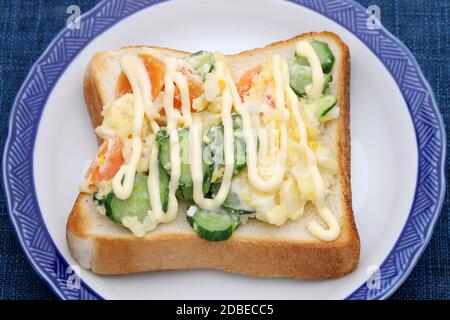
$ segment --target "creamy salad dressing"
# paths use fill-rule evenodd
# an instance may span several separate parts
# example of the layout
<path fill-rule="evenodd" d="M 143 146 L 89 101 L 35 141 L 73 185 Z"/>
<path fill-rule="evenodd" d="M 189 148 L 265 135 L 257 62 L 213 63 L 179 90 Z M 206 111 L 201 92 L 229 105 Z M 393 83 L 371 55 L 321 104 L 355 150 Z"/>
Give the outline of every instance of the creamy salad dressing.
<path fill-rule="evenodd" d="M 230 90 L 233 97 L 234 105 L 237 112 L 241 115 L 243 124 L 243 134 L 246 144 L 246 148 L 248 179 L 255 189 L 265 192 L 270 192 L 277 188 L 283 180 L 286 168 L 287 149 L 287 122 L 289 117 L 289 113 L 285 106 L 283 90 L 283 78 L 281 73 L 277 67 L 281 67 L 281 57 L 278 55 L 273 55 L 273 63 L 275 86 L 275 100 L 277 110 L 281 113 L 280 130 L 280 139 L 279 158 L 276 160 L 277 164 L 271 177 L 265 179 L 260 175 L 257 164 L 258 160 L 257 147 L 256 141 L 253 131 L 251 118 L 249 113 L 241 102 L 239 93 L 229 73 L 227 77 L 227 86 Z"/>
<path fill-rule="evenodd" d="M 315 98 L 322 96 L 324 81 L 324 76 L 322 70 L 321 64 L 319 58 L 310 43 L 306 41 L 299 41 L 296 46 L 296 52 L 298 55 L 303 57 L 307 60 L 311 67 L 312 75 L 312 83 L 305 87 L 305 91 L 308 97 Z"/>
<path fill-rule="evenodd" d="M 131 85 L 134 96 L 134 116 L 131 157 L 126 165 L 122 165 L 112 180 L 112 189 L 118 199 L 127 199 L 132 192 L 135 174 L 142 150 L 141 134 L 145 115 L 150 123 L 153 133 L 149 136 L 150 146 L 148 188 L 151 207 L 148 216 L 141 225 L 137 219 L 127 219 L 124 224 L 137 234 L 154 229 L 158 223 L 172 221 L 177 215 L 178 203 L 175 193 L 178 188 L 181 171 L 180 149 L 177 129 L 180 124 L 189 128 L 191 165 L 194 201 L 199 207 L 209 210 L 213 210 L 221 206 L 230 191 L 234 168 L 234 143 L 233 124 L 231 115 L 233 107 L 241 115 L 243 134 L 246 144 L 247 178 L 253 187 L 262 192 L 271 192 L 278 188 L 283 181 L 286 171 L 288 136 L 287 129 L 290 111 L 294 117 L 299 137 L 299 143 L 307 159 L 307 167 L 314 180 L 314 202 L 320 216 L 326 225 L 326 229 L 314 221 L 307 226 L 308 230 L 314 237 L 327 241 L 335 240 L 340 235 L 340 224 L 326 204 L 324 182 L 318 169 L 316 156 L 308 145 L 308 137 L 306 127 L 300 111 L 300 104 L 296 95 L 290 87 L 288 64 L 278 55 L 273 55 L 272 60 L 275 110 L 278 116 L 277 121 L 279 133 L 279 141 L 277 163 L 271 175 L 264 177 L 259 173 L 257 143 L 254 135 L 251 116 L 240 96 L 229 69 L 223 61 L 216 61 L 215 70 L 218 81 L 222 81 L 221 92 L 222 103 L 221 118 L 224 129 L 224 157 L 225 163 L 221 186 L 214 199 L 205 198 L 203 194 L 202 146 L 203 136 L 201 117 L 192 116 L 188 82 L 186 77 L 178 70 L 178 61 L 174 58 L 165 59 L 166 71 L 164 77 L 163 105 L 167 121 L 170 147 L 170 176 L 168 209 L 165 213 L 161 206 L 158 151 L 155 139 L 159 127 L 155 120 L 159 115 L 151 100 L 151 85 L 145 66 L 138 56 L 127 56 L 121 59 L 121 66 Z M 305 88 L 308 97 L 319 97 L 322 93 L 324 79 L 319 59 L 311 45 L 305 41 L 300 41 L 296 47 L 297 54 L 306 58 L 311 66 L 312 72 L 312 83 Z M 181 114 L 174 107 L 175 84 L 180 92 Z"/>
<path fill-rule="evenodd" d="M 308 168 L 313 177 L 315 190 L 314 189 L 315 205 L 321 218 L 323 219 L 327 226 L 326 230 L 315 221 L 312 221 L 307 227 L 308 231 L 317 238 L 327 241 L 331 241 L 337 238 L 340 233 L 340 226 L 338 220 L 328 207 L 325 200 L 325 191 L 324 182 L 318 168 L 317 163 L 316 156 L 308 145 L 307 131 L 300 112 L 300 107 L 298 98 L 289 85 L 289 72 L 287 63 L 284 60 L 282 67 L 283 76 L 285 81 L 285 91 L 288 98 L 290 108 L 296 122 L 298 133 L 300 137 L 300 144 L 304 149 L 306 155 Z"/>
<path fill-rule="evenodd" d="M 224 155 L 225 167 L 220 188 L 216 196 L 212 199 L 205 198 L 203 194 L 202 150 L 201 127 L 201 119 L 196 118 L 193 123 L 190 130 L 191 152 L 191 163 L 193 186 L 194 186 L 193 195 L 195 203 L 204 209 L 213 210 L 219 207 L 225 200 L 229 192 L 234 169 L 234 146 L 233 125 L 231 115 L 232 107 L 233 103 L 231 94 L 227 84 L 226 84 L 222 91 L 223 103 L 221 117 L 224 129 Z M 221 61 L 217 61 L 216 66 L 218 79 L 225 82 L 225 64 Z"/>
<path fill-rule="evenodd" d="M 142 146 L 141 133 L 143 125 L 145 105 L 151 104 L 151 99 L 148 100 L 150 96 L 145 94 L 147 92 L 151 92 L 151 84 L 148 78 L 147 72 L 145 67 L 141 60 L 136 56 L 125 56 L 121 61 L 121 68 L 128 78 L 134 93 L 134 118 L 132 142 L 132 153 L 128 164 L 122 166 L 113 178 L 112 185 L 114 193 L 118 198 L 123 200 L 128 198 L 131 194 L 134 183 L 135 174 L 136 170 L 142 150 Z"/>
<path fill-rule="evenodd" d="M 160 194 L 159 167 L 157 146 L 153 136 L 152 145 L 152 150 L 150 160 L 150 170 L 148 180 L 148 188 L 150 195 L 151 207 L 152 209 L 150 215 L 154 214 L 156 222 L 170 222 L 175 218 L 178 210 L 178 201 L 175 194 L 179 184 L 179 180 L 181 173 L 181 161 L 179 155 L 179 140 L 177 130 L 177 123 L 180 118 L 179 114 L 174 108 L 173 103 L 175 88 L 174 83 L 177 67 L 177 60 L 173 58 L 168 58 L 165 60 L 166 68 L 166 72 L 164 78 L 164 85 L 165 87 L 163 103 L 167 121 L 167 126 L 169 134 L 171 170 L 169 185 L 169 191 L 168 208 L 167 212 L 163 212 L 161 203 Z M 185 78 L 184 81 L 178 81 L 183 103 L 186 103 L 186 97 L 182 95 L 187 91 L 187 82 Z"/>

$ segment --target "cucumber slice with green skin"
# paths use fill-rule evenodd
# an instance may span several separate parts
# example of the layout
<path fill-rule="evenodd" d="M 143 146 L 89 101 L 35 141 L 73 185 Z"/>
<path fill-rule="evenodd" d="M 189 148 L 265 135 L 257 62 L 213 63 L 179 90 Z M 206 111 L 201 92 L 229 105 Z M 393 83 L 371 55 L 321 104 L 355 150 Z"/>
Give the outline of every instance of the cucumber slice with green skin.
<path fill-rule="evenodd" d="M 110 219 L 115 220 L 111 217 L 113 216 L 111 206 L 112 201 L 115 197 L 114 193 L 112 192 L 110 192 L 102 202 L 105 208 L 106 214 Z M 120 221 L 119 223 L 121 223 Z"/>
<path fill-rule="evenodd" d="M 138 172 L 136 172 L 134 184 L 132 192 L 129 198 L 125 200 L 121 200 L 116 197 L 112 191 L 103 199 L 99 199 L 94 193 L 94 201 L 97 206 L 99 204 L 105 206 L 106 215 L 115 222 L 122 223 L 123 218 L 127 216 L 131 217 L 136 216 L 140 222 L 143 222 L 149 211 L 151 209 L 149 195 L 147 185 L 148 175 Z M 159 173 L 160 175 L 160 195 L 162 207 L 164 211 L 167 211 L 169 194 L 169 178 L 166 172 L 160 167 Z"/>
<path fill-rule="evenodd" d="M 193 201 L 193 186 L 191 186 L 179 185 L 179 196 L 185 200 L 189 201 Z"/>
<path fill-rule="evenodd" d="M 211 176 L 215 175 L 216 179 L 220 179 L 223 175 L 224 159 L 224 129 L 222 125 L 217 125 L 209 128 L 205 135 L 208 139 L 208 143 L 204 147 L 203 154 L 204 161 L 211 167 Z"/>
<path fill-rule="evenodd" d="M 185 58 L 186 62 L 188 65 L 190 70 L 198 73 L 204 76 L 208 73 L 213 71 L 215 60 L 214 54 L 210 52 L 201 50 L 201 51 L 196 52 Z"/>
<path fill-rule="evenodd" d="M 292 59 L 292 64 L 295 64 L 303 66 L 310 66 L 309 63 L 306 58 L 305 58 L 301 56 L 297 55 L 297 53 L 294 53 L 293 60 Z"/>
<path fill-rule="evenodd" d="M 232 115 L 234 135 L 234 158 L 235 162 L 234 169 L 234 175 L 238 174 L 242 171 L 246 164 L 246 144 L 243 135 L 242 129 L 243 125 L 241 115 L 237 114 Z"/>
<path fill-rule="evenodd" d="M 312 82 L 312 72 L 308 61 L 303 57 L 299 56 L 295 53 L 291 61 L 289 69 L 290 77 L 290 85 L 294 92 L 299 96 L 306 96 L 305 87 Z M 313 39 L 310 43 L 319 58 L 324 76 L 324 86 L 323 90 L 324 94 L 329 89 L 329 84 L 332 80 L 332 75 L 330 73 L 333 67 L 335 61 L 335 57 L 327 44 Z"/>
<path fill-rule="evenodd" d="M 191 167 L 190 150 L 190 143 L 189 128 L 178 129 L 178 131 L 180 146 L 181 170 L 180 178 L 179 182 L 180 186 L 192 186 L 193 184 Z M 203 160 L 202 171 L 203 169 L 203 191 L 205 195 L 209 190 L 211 173 L 210 174 L 211 169 L 209 165 Z"/>
<path fill-rule="evenodd" d="M 322 68 L 322 69 L 325 74 L 329 73 L 332 69 L 335 61 L 335 58 L 331 50 L 327 44 L 323 42 L 315 40 L 314 40 L 310 42 L 310 43 L 317 55 L 320 61 Z"/>
<path fill-rule="evenodd" d="M 181 161 L 180 165 L 181 169 L 180 177 L 179 181 L 180 185 L 193 185 L 192 179 L 192 175 L 190 161 L 190 148 L 189 129 L 184 128 L 178 130 L 179 143 L 180 157 Z"/>
<path fill-rule="evenodd" d="M 163 166 L 159 165 L 159 173 L 160 189 L 160 193 L 162 209 L 166 213 L 168 209 L 169 193 L 169 187 L 170 177 L 167 173 L 162 167 Z"/>
<path fill-rule="evenodd" d="M 246 164 L 246 144 L 241 131 L 239 135 L 235 133 L 234 138 L 235 138 L 234 143 L 234 156 L 235 160 L 234 169 L 234 175 L 236 175 L 240 173 L 244 168 Z"/>
<path fill-rule="evenodd" d="M 312 77 L 311 68 L 308 66 L 296 64 L 291 64 L 289 68 L 290 81 L 290 85 L 294 92 L 299 96 L 306 96 L 305 87 L 311 83 L 312 83 Z"/>
<path fill-rule="evenodd" d="M 333 96 L 329 95 L 327 95 L 320 98 L 316 101 L 315 100 L 316 108 L 316 116 L 319 121 L 321 120 L 336 106 L 337 102 L 337 98 Z"/>
<path fill-rule="evenodd" d="M 222 204 L 222 208 L 223 207 L 227 209 L 236 214 L 251 214 L 255 212 L 255 210 L 251 207 L 243 203 L 239 197 L 237 193 L 230 189 L 226 199 L 225 200 Z M 210 189 L 209 196 L 211 198 L 215 197 L 219 190 L 221 185 L 220 181 L 219 183 L 212 184 Z"/>
<path fill-rule="evenodd" d="M 169 175 L 170 173 L 170 166 L 169 168 L 170 160 L 170 146 L 169 135 L 167 129 L 164 127 L 157 132 L 155 140 L 158 148 L 158 159 L 160 164 Z"/>
<path fill-rule="evenodd" d="M 150 209 L 150 204 L 147 186 L 147 175 L 136 171 L 135 179 L 132 192 L 129 198 L 125 200 L 121 200 L 116 197 L 113 192 L 110 192 L 102 202 L 104 205 L 106 210 L 107 216 L 117 223 L 122 223 L 123 218 L 127 216 L 131 217 L 136 216 L 142 223 Z"/>
<path fill-rule="evenodd" d="M 188 186 L 179 184 L 179 196 L 185 200 L 189 201 L 193 201 L 194 200 L 193 195 L 193 185 Z M 202 188 L 203 194 L 206 195 L 208 194 L 211 184 L 211 180 L 212 170 L 210 170 L 207 175 L 204 176 L 204 178 Z"/>
<path fill-rule="evenodd" d="M 289 68 L 290 81 L 290 85 L 294 92 L 299 96 L 306 96 L 305 87 L 311 83 L 312 83 L 312 75 L 311 68 L 308 66 L 296 64 L 291 64 Z M 329 87 L 329 84 L 333 79 L 331 74 L 324 74 L 324 83 L 323 92 L 327 91 Z"/>
<path fill-rule="evenodd" d="M 322 69 L 325 74 L 328 74 L 332 69 L 334 65 L 335 59 L 334 55 L 329 47 L 326 43 L 315 40 L 310 42 L 310 43 L 318 57 L 321 64 Z M 306 58 L 305 58 L 296 54 L 295 52 L 292 63 L 305 66 L 310 66 Z"/>
<path fill-rule="evenodd" d="M 193 186 L 190 160 L 190 145 L 189 128 L 183 128 L 178 130 L 180 154 L 181 163 L 180 164 L 180 171 L 181 169 L 179 184 L 185 186 Z M 156 140 L 159 152 L 158 157 L 160 164 L 170 177 L 170 142 L 168 133 L 166 128 L 162 128 L 157 132 Z M 206 192 L 209 190 L 210 180 L 210 168 L 205 162 L 203 165 L 204 185 L 203 187 Z"/>
<path fill-rule="evenodd" d="M 229 209 L 234 213 L 241 215 L 239 214 L 250 214 L 255 213 L 255 210 L 249 206 L 242 203 L 242 202 L 238 195 L 234 192 L 230 190 L 230 191 L 226 199 L 222 205 L 224 207 Z"/>
<path fill-rule="evenodd" d="M 188 221 L 200 237 L 209 241 L 223 241 L 229 239 L 240 223 L 239 216 L 228 211 L 223 208 L 219 208 L 212 211 L 201 209 L 194 205 L 188 209 Z"/>
<path fill-rule="evenodd" d="M 233 114 L 232 117 L 233 126 L 233 130 L 242 130 L 243 126 L 243 123 L 242 118 L 240 114 Z"/>
<path fill-rule="evenodd" d="M 330 81 L 331 83 L 333 79 L 333 78 L 331 74 L 325 74 L 324 77 L 324 84 L 323 93 L 326 93 L 329 88 Z"/>
<path fill-rule="evenodd" d="M 186 127 L 178 130 L 180 154 L 181 163 L 180 164 L 181 167 L 180 184 L 192 185 L 192 177 L 190 171 L 190 156 L 189 135 L 189 131 Z M 161 128 L 158 132 L 156 136 L 156 142 L 158 146 L 158 158 L 161 165 L 170 176 L 171 169 L 169 165 L 171 161 L 170 154 L 170 141 L 169 134 L 166 128 Z"/>
<path fill-rule="evenodd" d="M 207 160 L 207 163 L 213 166 L 213 172 L 218 179 L 222 179 L 223 171 L 220 170 L 224 167 L 224 129 L 223 124 L 219 124 L 208 129 L 206 135 L 210 141 L 206 146 L 204 156 Z M 246 146 L 242 131 L 242 117 L 238 114 L 234 114 L 232 117 L 234 141 L 234 175 L 240 173 L 246 164 Z"/>

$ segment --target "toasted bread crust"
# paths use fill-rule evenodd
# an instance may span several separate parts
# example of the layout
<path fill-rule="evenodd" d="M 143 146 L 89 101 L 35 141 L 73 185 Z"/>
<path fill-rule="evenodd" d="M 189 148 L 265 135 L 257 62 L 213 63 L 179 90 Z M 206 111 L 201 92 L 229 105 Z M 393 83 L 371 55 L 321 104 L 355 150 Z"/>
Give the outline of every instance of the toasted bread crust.
<path fill-rule="evenodd" d="M 142 238 L 137 238 L 130 234 L 118 237 L 106 235 L 91 234 L 89 226 L 90 222 L 88 212 L 92 199 L 90 194 L 80 194 L 71 213 L 67 227 L 67 237 L 70 248 L 75 257 L 79 257 L 72 245 L 78 239 L 92 241 L 93 248 L 92 259 L 88 267 L 95 273 L 108 275 L 152 271 L 191 269 L 218 269 L 223 271 L 263 277 L 292 277 L 298 279 L 320 279 L 340 277 L 353 270 L 356 266 L 359 259 L 359 243 L 355 242 L 350 228 L 345 227 L 345 231 L 338 240 L 328 243 L 323 242 L 281 241 L 264 240 L 251 237 L 238 237 L 234 235 L 227 241 L 219 242 L 211 242 L 199 238 L 194 231 L 187 233 L 173 233 L 161 235 L 148 234 Z"/>
<path fill-rule="evenodd" d="M 330 242 L 320 242 L 266 240 L 234 235 L 228 240 L 223 242 L 209 242 L 198 237 L 193 230 L 191 233 L 173 233 L 161 235 L 154 235 L 150 232 L 143 238 L 134 237 L 131 233 L 119 237 L 94 234 L 90 234 L 88 210 L 91 210 L 92 196 L 80 193 L 69 217 L 67 225 L 67 240 L 72 253 L 76 258 L 73 242 L 87 239 L 91 242 L 93 249 L 88 267 L 94 272 L 100 274 L 123 274 L 137 272 L 188 269 L 217 269 L 254 276 L 269 277 L 292 277 L 298 279 L 320 279 L 340 277 L 354 270 L 359 262 L 360 242 L 355 223 L 351 202 L 350 167 L 350 98 L 349 91 L 350 69 L 350 56 L 348 48 L 336 34 L 329 32 L 313 33 L 298 35 L 288 40 L 273 43 L 265 47 L 247 51 L 230 57 L 253 56 L 269 48 L 277 48 L 301 39 L 313 38 L 319 36 L 331 39 L 338 44 L 342 57 L 341 67 L 338 73 L 340 85 L 338 89 L 340 112 L 338 123 L 338 148 L 339 170 L 338 177 L 342 192 L 343 209 L 342 232 L 337 240 Z M 98 81 L 94 74 L 96 66 L 95 56 L 87 70 L 84 84 L 85 98 L 93 127 L 98 126 L 101 122 L 102 98 Z M 172 50 L 180 55 L 186 52 Z"/>

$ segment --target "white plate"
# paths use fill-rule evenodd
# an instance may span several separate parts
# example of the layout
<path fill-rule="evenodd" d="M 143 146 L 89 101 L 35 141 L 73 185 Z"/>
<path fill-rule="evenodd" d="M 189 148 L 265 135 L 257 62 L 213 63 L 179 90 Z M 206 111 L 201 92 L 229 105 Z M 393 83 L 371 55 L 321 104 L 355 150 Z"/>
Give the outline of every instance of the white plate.
<path fill-rule="evenodd" d="M 82 93 L 83 75 L 89 60 L 96 51 L 136 44 L 149 44 L 191 51 L 202 49 L 232 53 L 260 46 L 305 32 L 328 30 L 335 32 L 348 44 L 351 54 L 351 99 L 352 179 L 353 205 L 357 225 L 361 240 L 361 259 L 358 268 L 352 273 L 340 279 L 320 281 L 298 281 L 286 279 L 262 279 L 205 270 L 149 273 L 114 277 L 99 276 L 81 269 L 81 277 L 87 293 L 77 295 L 82 298 L 101 296 L 108 299 L 328 299 L 357 298 L 359 293 L 366 298 L 387 296 L 394 290 L 410 271 L 410 267 L 399 269 L 404 274 L 399 280 L 381 288 L 376 284 L 387 275 L 378 272 L 379 279 L 372 279 L 367 288 L 366 282 L 393 250 L 410 213 L 414 198 L 419 167 L 417 137 L 411 115 L 397 81 L 377 56 L 353 33 L 334 21 L 314 11 L 294 3 L 270 0 L 225 1 L 175 0 L 152 6 L 126 17 L 126 3 L 106 1 L 87 15 L 78 34 L 79 39 L 88 38 L 87 45 L 82 51 L 74 41 L 66 43 L 62 54 L 67 56 L 66 69 L 50 93 L 41 117 L 35 142 L 33 169 L 36 195 L 43 221 L 55 246 L 58 259 L 76 265 L 68 250 L 65 237 L 66 220 L 77 194 L 78 187 L 86 168 L 97 148 L 94 134 L 91 128 Z M 65 283 L 51 280 L 44 276 L 54 290 L 62 297 L 77 297 L 76 291 L 61 287 Z M 111 23 L 110 18 L 118 22 L 97 37 L 93 23 L 87 24 L 94 15 L 99 22 L 104 17 L 104 28 Z M 428 223 L 426 236 L 420 246 L 425 246 L 435 218 Z M 349 3 L 350 7 L 358 13 L 361 8 Z M 335 19 L 346 26 L 345 22 L 337 14 Z M 57 263 L 62 269 L 66 262 Z M 26 241 L 22 240 L 23 247 L 28 247 Z"/>

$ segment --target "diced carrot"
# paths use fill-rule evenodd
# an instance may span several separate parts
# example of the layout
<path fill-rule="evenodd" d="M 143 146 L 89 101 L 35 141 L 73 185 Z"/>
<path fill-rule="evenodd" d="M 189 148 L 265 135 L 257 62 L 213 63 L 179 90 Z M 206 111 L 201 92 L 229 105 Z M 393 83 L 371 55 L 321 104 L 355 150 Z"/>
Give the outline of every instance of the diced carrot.
<path fill-rule="evenodd" d="M 116 97 L 120 97 L 128 93 L 132 93 L 132 90 L 131 85 L 129 81 L 124 72 L 121 72 L 117 81 L 116 88 Z"/>
<path fill-rule="evenodd" d="M 151 83 L 152 89 L 152 98 L 155 100 L 163 89 L 164 85 L 165 63 L 160 60 L 150 55 L 141 54 L 139 56 L 144 63 Z"/>
<path fill-rule="evenodd" d="M 164 82 L 165 66 L 163 62 L 153 56 L 141 54 L 139 56 L 144 63 L 152 86 L 152 98 L 156 99 L 160 93 L 160 92 L 164 90 Z M 192 101 L 204 92 L 203 84 L 195 79 L 187 70 L 183 69 L 181 72 L 186 76 L 188 84 L 190 101 L 192 106 Z M 127 93 L 132 93 L 132 88 L 130 83 L 125 74 L 121 72 L 118 79 L 116 87 L 116 96 L 119 97 Z M 174 107 L 181 110 L 181 98 L 179 88 L 175 85 L 174 100 Z M 164 114 L 164 109 L 162 109 L 162 113 Z"/>
<path fill-rule="evenodd" d="M 188 87 L 189 91 L 189 95 L 191 106 L 191 111 L 192 109 L 192 101 L 196 98 L 200 96 L 204 91 L 203 84 L 195 79 L 191 74 L 190 72 L 184 69 L 180 70 L 187 79 Z M 178 109 L 181 109 L 181 97 L 179 89 L 176 85 L 175 87 L 174 98 L 174 107 Z"/>
<path fill-rule="evenodd" d="M 257 66 L 243 73 L 238 82 L 237 88 L 240 95 L 242 99 L 248 92 L 252 86 L 253 84 L 253 79 L 261 72 L 262 68 L 259 64 Z"/>
<path fill-rule="evenodd" d="M 113 178 L 114 176 L 120 168 L 124 161 L 123 154 L 122 155 L 123 147 L 123 143 L 118 139 L 112 138 L 104 141 L 100 147 L 96 155 L 96 158 L 91 165 L 88 170 L 86 177 L 92 185 L 97 186 L 102 181 L 107 181 Z"/>
<path fill-rule="evenodd" d="M 139 57 L 143 62 L 147 71 L 149 79 L 151 84 L 152 94 L 152 98 L 155 100 L 163 89 L 164 85 L 165 64 L 160 60 L 150 55 L 146 54 L 140 54 Z M 118 79 L 116 86 L 116 96 L 119 97 L 127 93 L 132 93 L 132 88 L 130 83 L 128 79 L 125 74 L 121 72 Z"/>

